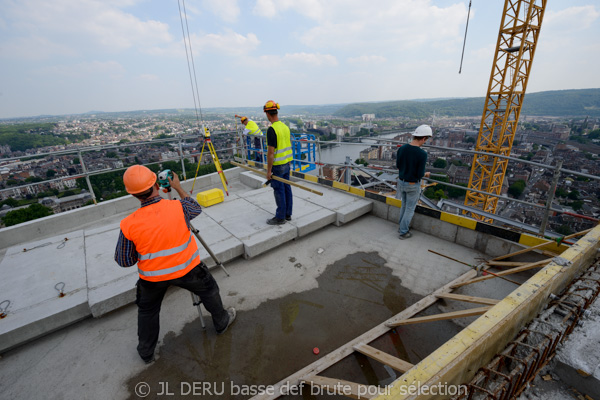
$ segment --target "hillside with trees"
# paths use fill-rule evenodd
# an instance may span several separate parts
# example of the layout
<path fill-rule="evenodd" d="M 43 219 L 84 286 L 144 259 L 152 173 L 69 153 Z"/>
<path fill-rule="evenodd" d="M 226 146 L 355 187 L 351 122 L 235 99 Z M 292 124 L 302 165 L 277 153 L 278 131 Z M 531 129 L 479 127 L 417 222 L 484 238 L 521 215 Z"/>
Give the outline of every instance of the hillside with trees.
<path fill-rule="evenodd" d="M 24 124 L 4 125 L 0 125 L 0 145 L 8 145 L 12 151 L 21 151 L 48 146 L 62 145 L 83 140 L 90 136 L 86 134 L 68 135 L 55 133 L 56 123 L 22 123 Z"/>
<path fill-rule="evenodd" d="M 379 118 L 407 117 L 412 118 L 425 118 L 435 114 L 441 116 L 480 116 L 483 110 L 485 97 L 477 98 L 450 99 L 440 100 L 413 100 L 370 103 L 358 103 L 346 105 L 334 113 L 335 116 L 350 118 L 367 114 L 374 114 Z M 575 90 L 550 91 L 526 94 L 521 114 L 527 115 L 548 116 L 560 116 L 564 117 L 573 116 L 591 116 L 596 117 L 600 116 L 600 89 L 583 89 Z"/>

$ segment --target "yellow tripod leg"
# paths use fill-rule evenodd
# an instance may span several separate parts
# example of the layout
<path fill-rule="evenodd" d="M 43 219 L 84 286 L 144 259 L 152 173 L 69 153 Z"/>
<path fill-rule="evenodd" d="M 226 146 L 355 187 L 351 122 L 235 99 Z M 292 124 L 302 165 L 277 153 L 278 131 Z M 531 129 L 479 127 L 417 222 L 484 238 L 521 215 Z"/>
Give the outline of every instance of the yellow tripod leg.
<path fill-rule="evenodd" d="M 216 168 L 227 196 L 228 196 L 228 192 L 227 185 L 228 183 L 225 176 L 220 163 L 213 145 L 211 141 L 209 141 L 208 144 L 211 155 Z"/>
<path fill-rule="evenodd" d="M 193 192 L 197 176 L 199 171 L 200 163 L 201 163 L 204 149 L 204 146 L 206 142 L 203 142 L 203 144 L 197 167 L 193 183 L 190 194 L 193 194 Z"/>

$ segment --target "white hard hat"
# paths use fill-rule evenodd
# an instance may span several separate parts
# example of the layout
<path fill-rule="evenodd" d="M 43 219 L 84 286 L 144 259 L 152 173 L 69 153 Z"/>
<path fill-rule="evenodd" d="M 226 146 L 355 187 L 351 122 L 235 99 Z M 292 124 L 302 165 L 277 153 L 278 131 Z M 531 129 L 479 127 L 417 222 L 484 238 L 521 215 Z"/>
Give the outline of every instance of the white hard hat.
<path fill-rule="evenodd" d="M 432 135 L 432 130 L 430 126 L 428 125 L 420 125 L 412 134 L 413 136 L 418 137 L 424 137 L 428 136 L 431 137 Z"/>

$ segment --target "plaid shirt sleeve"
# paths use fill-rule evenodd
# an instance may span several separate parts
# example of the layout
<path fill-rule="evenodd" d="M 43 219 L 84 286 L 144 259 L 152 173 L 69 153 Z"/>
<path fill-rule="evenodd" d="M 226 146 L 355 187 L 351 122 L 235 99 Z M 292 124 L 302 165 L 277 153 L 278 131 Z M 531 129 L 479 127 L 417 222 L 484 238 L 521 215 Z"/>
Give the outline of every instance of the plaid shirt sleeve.
<path fill-rule="evenodd" d="M 185 217 L 187 225 L 189 226 L 191 220 L 198 216 L 202 211 L 201 207 L 192 197 L 187 197 L 179 201 L 182 203 L 183 210 Z"/>
<path fill-rule="evenodd" d="M 136 248 L 134 243 L 125 237 L 122 231 L 120 231 L 114 257 L 115 261 L 122 267 L 129 267 L 135 265 L 138 261 L 138 257 Z"/>

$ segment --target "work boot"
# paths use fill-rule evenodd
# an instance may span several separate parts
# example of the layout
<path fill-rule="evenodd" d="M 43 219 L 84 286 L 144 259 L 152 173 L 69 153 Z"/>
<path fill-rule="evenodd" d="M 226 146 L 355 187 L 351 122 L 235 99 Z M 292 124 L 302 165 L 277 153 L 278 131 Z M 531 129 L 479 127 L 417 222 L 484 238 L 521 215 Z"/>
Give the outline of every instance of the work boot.
<path fill-rule="evenodd" d="M 235 308 L 232 307 L 227 310 L 229 318 L 227 325 L 221 332 L 217 331 L 217 335 L 220 335 L 226 332 L 229 326 L 233 323 L 235 319 L 237 314 Z"/>
<path fill-rule="evenodd" d="M 286 216 L 285 219 L 287 221 L 291 221 L 292 219 L 291 214 L 290 216 Z"/>
<path fill-rule="evenodd" d="M 399 235 L 399 239 L 403 240 L 406 239 L 413 237 L 411 236 L 413 235 L 409 232 L 408 232 L 403 235 Z"/>
<path fill-rule="evenodd" d="M 280 219 L 276 217 L 272 217 L 274 218 L 269 219 L 266 221 L 268 225 L 281 225 L 285 224 L 286 220 L 284 219 Z"/>
<path fill-rule="evenodd" d="M 150 364 L 154 362 L 155 360 L 155 356 L 153 355 L 151 356 L 146 358 L 142 358 L 142 360 L 143 360 L 145 364 Z"/>

